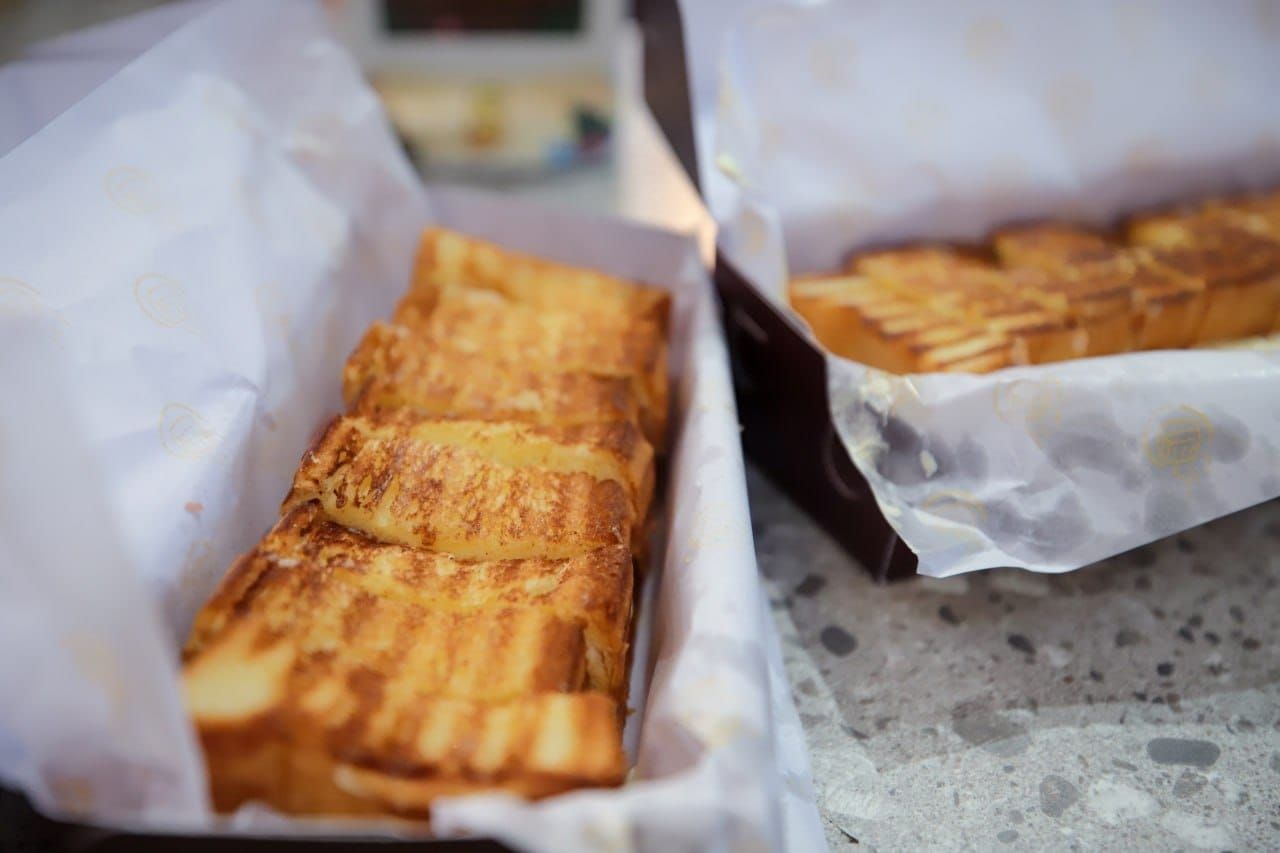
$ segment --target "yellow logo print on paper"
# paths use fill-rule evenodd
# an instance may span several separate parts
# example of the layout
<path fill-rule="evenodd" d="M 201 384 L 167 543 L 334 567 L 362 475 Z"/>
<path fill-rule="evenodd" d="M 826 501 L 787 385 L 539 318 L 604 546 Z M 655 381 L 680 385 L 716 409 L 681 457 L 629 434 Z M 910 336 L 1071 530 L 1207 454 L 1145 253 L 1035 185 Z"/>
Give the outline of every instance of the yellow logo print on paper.
<path fill-rule="evenodd" d="M 1009 47 L 1010 37 L 1004 22 L 996 17 L 985 17 L 973 21 L 966 30 L 964 41 L 966 54 L 971 62 L 989 68 L 994 66 Z"/>
<path fill-rule="evenodd" d="M 933 493 L 918 506 L 917 512 L 931 517 L 921 519 L 922 523 L 938 532 L 949 536 L 958 541 L 981 546 L 982 538 L 974 528 L 980 529 L 986 524 L 987 512 L 985 505 L 973 494 L 963 490 L 947 489 Z M 969 526 L 963 529 L 946 522 Z"/>
<path fill-rule="evenodd" d="M 161 442 L 165 450 L 171 455 L 182 458 L 200 458 L 210 453 L 216 445 L 217 435 L 207 424 L 199 412 L 189 406 L 179 403 L 170 403 L 163 406 L 158 425 Z"/>
<path fill-rule="evenodd" d="M 0 278 L 0 311 L 13 314 L 30 313 L 40 313 L 48 310 L 38 292 L 35 288 L 18 279 L 10 278 Z"/>
<path fill-rule="evenodd" d="M 1199 475 L 1201 461 L 1205 450 L 1213 436 L 1213 424 L 1207 416 L 1191 406 L 1180 405 L 1160 412 L 1149 421 L 1144 429 L 1143 444 L 1144 453 L 1150 464 L 1156 468 L 1170 470 L 1178 477 L 1189 478 Z"/>
<path fill-rule="evenodd" d="M 177 327 L 186 321 L 188 317 L 185 292 L 180 283 L 166 276 L 152 273 L 141 276 L 134 282 L 133 291 L 136 300 L 143 313 L 159 325 L 168 328 Z"/>
<path fill-rule="evenodd" d="M 126 212 L 137 215 L 145 215 L 157 211 L 160 206 L 150 174 L 139 168 L 130 166 L 121 166 L 109 170 L 104 179 L 104 186 L 107 196 L 114 205 Z"/>
<path fill-rule="evenodd" d="M 16 278 L 0 277 L 0 313 L 16 316 L 50 316 L 60 325 L 54 327 L 56 340 L 60 343 L 66 343 L 63 339 L 63 328 L 69 324 L 58 312 L 47 305 L 38 291 L 30 285 Z"/>
<path fill-rule="evenodd" d="M 1007 423 L 1016 424 L 1020 414 L 1028 432 L 1037 442 L 1042 442 L 1060 427 L 1065 409 L 1066 397 L 1058 380 L 1052 378 L 1040 380 L 1020 380 L 996 385 L 993 391 L 993 406 L 998 416 Z"/>

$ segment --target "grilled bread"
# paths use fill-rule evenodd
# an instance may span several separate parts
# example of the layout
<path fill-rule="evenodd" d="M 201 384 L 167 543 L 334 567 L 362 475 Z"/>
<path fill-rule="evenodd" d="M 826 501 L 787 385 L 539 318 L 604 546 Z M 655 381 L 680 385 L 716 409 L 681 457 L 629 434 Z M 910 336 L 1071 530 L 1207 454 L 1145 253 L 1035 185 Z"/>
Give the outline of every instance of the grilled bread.
<path fill-rule="evenodd" d="M 186 655 L 184 694 L 209 760 L 215 805 L 226 811 L 251 798 L 302 813 L 386 811 L 412 816 L 424 815 L 431 795 L 494 787 L 537 796 L 581 784 L 615 784 L 624 772 L 618 737 L 618 700 L 630 595 L 629 560 L 608 551 L 562 561 L 470 562 L 379 543 L 327 521 L 313 503 L 296 508 L 235 567 L 198 618 Z M 598 684 L 600 693 L 574 692 Z"/>
<path fill-rule="evenodd" d="M 1181 217 L 1169 218 L 1141 218 L 1131 225 L 1130 232 L 1136 241 L 1151 244 L 1150 256 L 1154 265 L 1168 274 L 1189 280 L 1204 292 L 1206 305 L 1196 338 L 1197 342 L 1211 343 L 1266 333 L 1271 329 L 1280 309 L 1280 243 L 1210 211 L 1198 211 Z"/>
<path fill-rule="evenodd" d="M 375 323 L 350 357 L 342 375 L 348 414 L 334 419 L 303 457 L 277 524 L 231 571 L 195 621 L 184 654 L 183 690 L 207 759 L 213 803 L 224 811 L 254 799 L 299 814 L 379 814 L 428 820 L 434 798 L 486 790 L 539 798 L 580 787 L 621 784 L 627 766 L 620 739 L 625 712 L 634 561 L 654 489 L 654 450 L 644 431 L 660 439 L 666 426 L 666 295 L 619 279 L 519 255 L 449 232 L 427 232 L 411 292 L 397 309 L 397 324 Z"/>
<path fill-rule="evenodd" d="M 615 786 L 622 783 L 626 767 L 616 702 L 599 693 L 540 693 L 516 697 L 504 702 L 481 702 L 452 698 L 418 697 L 393 715 L 387 711 L 375 734 L 361 733 L 348 742 L 346 724 L 355 729 L 362 710 L 347 711 L 341 697 L 384 689 L 382 681 L 361 676 L 319 691 L 319 698 L 303 705 L 296 694 L 312 684 L 302 678 L 282 684 L 283 694 L 196 717 L 216 810 L 228 812 L 254 800 L 292 814 L 390 816 L 428 821 L 432 801 L 438 797 L 500 792 L 536 799 L 584 787 Z M 193 665 L 185 687 L 188 704 L 198 710 L 203 695 L 256 675 L 259 668 L 280 666 L 274 659 L 247 649 L 229 649 L 224 659 L 232 667 L 209 677 L 202 661 Z"/>
<path fill-rule="evenodd" d="M 430 311 L 443 287 L 459 286 L 493 291 L 517 303 L 544 310 L 578 312 L 594 317 L 614 315 L 652 321 L 665 333 L 670 309 L 670 296 L 665 290 L 624 280 L 597 271 L 554 262 L 509 250 L 496 244 L 444 228 L 432 227 L 424 231 L 415 265 L 412 284 L 405 300 Z"/>
<path fill-rule="evenodd" d="M 1087 229 L 1063 223 L 1045 222 L 1006 227 L 993 233 L 991 243 L 997 256 L 1003 264 L 1012 267 L 1028 267 L 1044 269 L 1059 269 L 1070 264 L 1074 256 L 1108 250 L 1112 244 L 1102 235 Z"/>
<path fill-rule="evenodd" d="M 656 322 L 613 314 L 589 315 L 576 311 L 543 310 L 508 300 L 495 293 L 447 286 L 438 292 L 433 307 L 427 312 L 419 302 L 407 297 L 398 306 L 392 319 L 421 337 L 427 346 L 464 358 L 483 358 L 511 368 L 531 369 L 549 373 L 584 373 L 627 380 L 639 400 L 641 426 L 654 447 L 664 448 L 668 399 L 666 349 L 661 328 Z"/>
<path fill-rule="evenodd" d="M 189 657 L 200 653 L 238 621 L 265 619 L 278 628 L 305 614 L 305 631 L 327 631 L 325 613 L 335 613 L 353 602 L 376 609 L 384 599 L 393 605 L 418 606 L 436 616 L 463 616 L 518 609 L 524 616 L 536 611 L 575 628 L 583 637 L 585 686 L 625 699 L 625 661 L 633 575 L 630 552 L 625 546 L 611 546 L 568 558 L 491 561 L 461 559 L 451 555 L 382 542 L 331 521 L 316 501 L 293 507 L 251 553 L 241 558 L 197 617 L 185 650 Z M 437 669 L 455 681 L 476 675 L 445 667 Z M 446 643 L 435 642 L 427 653 L 446 655 Z M 503 657 L 497 663 L 519 670 L 517 658 Z M 510 677 L 490 663 L 486 676 Z M 354 625 L 352 617 L 344 616 L 343 630 Z M 301 627 L 293 635 L 304 636 Z"/>
<path fill-rule="evenodd" d="M 1160 268 L 1147 250 L 1117 246 L 1099 233 L 1076 226 L 1051 223 L 1006 228 L 992 235 L 996 255 L 1008 266 L 1037 268 L 1058 279 L 1092 281 L 1100 299 L 1076 299 L 1077 319 L 1084 331 L 1085 348 L 1068 356 L 1095 355 L 1134 349 L 1178 348 L 1193 344 L 1206 305 L 1202 286 Z"/>
<path fill-rule="evenodd" d="M 1134 304 L 1133 308 L 1134 350 L 1183 348 L 1195 345 L 1202 327 L 1207 303 L 1206 291 L 1202 281 L 1178 273 L 1160 261 L 1153 252 L 1140 249 L 1130 250 L 1135 266 L 1132 282 Z"/>
<path fill-rule="evenodd" d="M 380 322 L 373 325 L 347 361 L 344 371 L 344 398 L 351 410 L 366 413 L 407 409 L 424 415 L 494 421 L 509 421 L 554 426 L 623 422 L 639 423 L 639 406 L 630 382 L 626 379 L 587 372 L 546 372 L 438 348 L 403 327 Z"/>
<path fill-rule="evenodd" d="M 283 509 L 316 499 L 333 520 L 387 541 L 475 558 L 502 559 L 569 556 L 600 547 L 629 543 L 653 491 L 652 450 L 628 424 L 558 428 L 518 424 L 424 419 L 400 412 L 377 416 L 337 417 L 304 456 Z"/>
<path fill-rule="evenodd" d="M 822 340 L 837 354 L 897 372 L 975 370 L 988 370 L 1009 365 L 1013 356 L 1009 339 L 1001 334 L 986 334 L 965 319 L 963 314 L 887 283 L 862 276 L 846 276 L 841 278 L 798 280 L 792 283 L 792 300 L 798 311 L 816 328 L 824 329 Z"/>
<path fill-rule="evenodd" d="M 1044 280 L 1029 270 L 1001 270 L 976 258 L 935 248 L 874 253 L 855 262 L 855 267 L 866 270 L 881 288 L 890 288 L 923 305 L 930 311 L 969 328 L 969 338 L 982 342 L 983 352 L 995 351 L 994 340 L 1002 340 L 1008 356 L 999 363 L 989 362 L 991 367 L 1052 361 L 1077 346 L 1078 336 L 1067 314 L 1067 302 L 1043 295 Z M 943 365 L 926 357 L 918 362 L 923 370 L 973 370 L 973 362 Z"/>
<path fill-rule="evenodd" d="M 1066 301 L 1039 294 L 1032 286 L 1040 283 L 1033 271 L 997 269 L 974 258 L 933 248 L 882 251 L 854 261 L 853 268 L 861 273 L 851 277 L 798 279 L 791 287 L 792 303 L 811 324 L 828 347 L 839 354 L 898 372 L 981 372 L 1015 364 L 1040 363 L 1066 357 L 1080 346 L 1078 329 L 1068 314 Z"/>
<path fill-rule="evenodd" d="M 918 369 L 931 372 L 986 371 L 1009 365 L 1013 359 L 1013 348 L 1007 336 L 978 328 L 948 299 L 938 299 L 937 281 L 951 278 L 964 271 L 982 268 L 982 262 L 973 256 L 944 247 L 920 246 L 869 252 L 858 255 L 848 264 L 848 270 L 867 277 L 869 289 L 882 298 L 872 302 L 866 319 L 879 339 L 878 348 L 888 348 L 895 353 L 896 372 L 911 372 Z"/>
<path fill-rule="evenodd" d="M 1280 188 L 1270 192 L 1217 200 L 1211 202 L 1206 206 L 1207 210 L 1220 216 L 1235 225 L 1273 244 L 1280 244 Z M 1270 329 L 1273 332 L 1280 332 L 1280 310 L 1277 310 Z"/>
<path fill-rule="evenodd" d="M 1280 330 L 1280 195 L 1279 191 L 1144 215 L 1128 222 L 1125 245 L 1102 233 L 1063 223 L 1037 223 L 1000 229 L 991 236 L 995 265 L 980 253 L 936 245 L 869 251 L 852 257 L 844 274 L 797 277 L 788 287 L 792 306 L 810 325 L 818 339 L 832 352 L 893 372 L 983 372 L 1011 365 L 1047 363 L 1077 357 L 1209 344 Z"/>

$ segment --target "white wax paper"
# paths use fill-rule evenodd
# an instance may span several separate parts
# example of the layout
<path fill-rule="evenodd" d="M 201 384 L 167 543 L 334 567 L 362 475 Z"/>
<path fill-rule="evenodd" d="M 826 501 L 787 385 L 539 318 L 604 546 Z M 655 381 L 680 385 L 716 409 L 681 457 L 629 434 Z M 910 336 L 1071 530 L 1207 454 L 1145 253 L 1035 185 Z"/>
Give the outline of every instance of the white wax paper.
<path fill-rule="evenodd" d="M 788 273 L 830 270 L 858 246 L 916 239 L 977 239 L 1002 222 L 1045 216 L 1097 223 L 1159 202 L 1280 183 L 1280 2 L 1165 3 L 839 2 L 683 5 L 688 23 L 699 160 L 723 249 L 780 306 Z M 1280 414 L 1280 355 L 1273 340 L 1253 349 L 1145 353 L 1002 371 L 984 376 L 891 376 L 834 356 L 828 358 L 829 393 L 835 426 L 891 524 L 920 557 L 920 572 L 936 576 L 1003 565 L 1064 572 L 1280 494 L 1280 451 L 1273 439 Z"/>
<path fill-rule="evenodd" d="M 0 397 L 0 762 L 0 781 L 21 788 L 46 812 L 119 825 L 204 831 L 369 832 L 371 825 L 295 820 L 248 807 L 227 822 L 209 815 L 200 755 L 179 699 L 177 651 L 191 618 L 231 562 L 270 525 L 307 439 L 339 406 L 339 367 L 367 324 L 388 312 L 406 285 L 420 228 L 433 220 L 531 251 L 673 288 L 674 445 L 668 468 L 665 545 L 650 577 L 636 657 L 636 779 L 619 790 L 578 793 L 530 805 L 499 797 L 443 802 L 433 816 L 438 833 L 485 833 L 531 849 L 810 849 L 821 843 L 803 745 L 756 574 L 732 391 L 706 274 L 691 239 L 613 221 L 554 213 L 462 191 L 423 191 L 390 133 L 376 100 L 311 3 L 238 1 L 171 7 L 41 46 L 29 59 L 0 72 Z M 380 831 L 404 835 L 406 826 L 374 825 Z"/>

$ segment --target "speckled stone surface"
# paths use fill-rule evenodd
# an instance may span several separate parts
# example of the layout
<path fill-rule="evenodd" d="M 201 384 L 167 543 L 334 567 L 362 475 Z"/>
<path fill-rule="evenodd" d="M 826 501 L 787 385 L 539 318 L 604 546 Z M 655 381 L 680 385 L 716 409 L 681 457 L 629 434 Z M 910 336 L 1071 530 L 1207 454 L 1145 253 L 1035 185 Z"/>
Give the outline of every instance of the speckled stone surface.
<path fill-rule="evenodd" d="M 1201 849 L 1212 850 L 1280 849 L 1280 502 L 1271 502 L 1070 574 L 1053 576 L 1003 569 L 940 581 L 920 578 L 881 588 L 757 471 L 749 471 L 749 484 L 757 548 L 783 641 L 788 670 L 808 739 L 829 843 L 833 850 Z"/>

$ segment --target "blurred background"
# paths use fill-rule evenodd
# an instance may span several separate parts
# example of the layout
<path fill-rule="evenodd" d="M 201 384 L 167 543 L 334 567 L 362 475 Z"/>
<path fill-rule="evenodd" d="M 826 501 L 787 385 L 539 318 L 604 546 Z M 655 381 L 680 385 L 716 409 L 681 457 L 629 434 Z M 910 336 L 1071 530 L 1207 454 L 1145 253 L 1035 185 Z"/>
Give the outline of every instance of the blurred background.
<path fill-rule="evenodd" d="M 366 69 L 415 165 L 427 179 L 505 190 L 546 203 L 599 212 L 622 212 L 654 221 L 654 210 L 663 210 L 662 224 L 688 228 L 697 213 L 691 192 L 673 209 L 668 197 L 661 203 L 633 198 L 619 160 L 637 161 L 631 171 L 646 173 L 645 154 L 619 138 L 627 133 L 629 104 L 639 104 L 639 45 L 622 0 L 328 0 L 323 3 L 334 25 Z M 0 64 L 14 58 L 29 44 L 157 5 L 166 0 L 0 0 Z"/>

